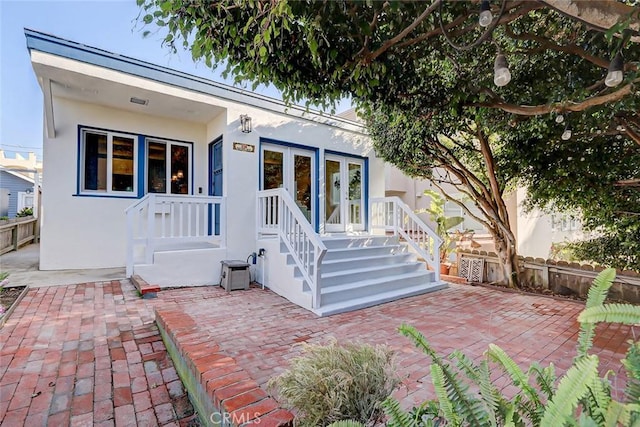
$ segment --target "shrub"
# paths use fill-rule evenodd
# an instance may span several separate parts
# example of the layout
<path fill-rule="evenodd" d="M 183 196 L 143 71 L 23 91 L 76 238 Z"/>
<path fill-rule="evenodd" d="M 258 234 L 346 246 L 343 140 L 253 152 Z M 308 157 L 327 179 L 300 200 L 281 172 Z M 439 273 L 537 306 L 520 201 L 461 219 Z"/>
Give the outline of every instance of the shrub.
<path fill-rule="evenodd" d="M 603 304 L 615 277 L 615 270 L 609 269 L 599 274 L 589 292 L 585 309 L 578 317 L 581 326 L 574 363 L 558 382 L 553 365 L 544 368 L 535 363 L 525 372 L 501 349 L 493 343 L 485 353 L 485 358 L 478 365 L 458 350 L 445 357 L 439 356 L 422 335 L 415 328 L 406 325 L 400 326 L 400 332 L 409 338 L 432 359 L 431 375 L 437 398 L 409 412 L 403 411 L 396 400 L 389 398 L 383 404 L 389 419 L 388 427 L 440 426 L 541 426 L 545 427 L 576 426 L 640 426 L 640 341 L 632 343 L 622 363 L 627 373 L 626 401 L 613 400 L 608 374 L 601 378 L 598 373 L 599 360 L 597 355 L 589 354 L 593 341 L 596 325 L 602 321 L 634 325 L 640 323 L 640 307 L 627 304 Z M 504 372 L 518 390 L 514 397 L 505 397 L 492 380 L 502 376 L 491 370 L 495 365 Z"/>
<path fill-rule="evenodd" d="M 16 217 L 23 217 L 32 216 L 33 214 L 33 208 L 27 207 L 25 207 L 16 214 Z"/>
<path fill-rule="evenodd" d="M 275 388 L 282 404 L 296 412 L 297 426 L 326 426 L 339 420 L 351 420 L 371 425 L 380 419 L 382 412 L 381 404 L 401 382 L 396 375 L 393 353 L 387 346 L 373 346 L 365 344 L 354 344 L 338 345 L 335 340 L 326 345 L 304 345 L 302 355 L 291 360 L 290 368 L 269 382 L 269 388 Z"/>

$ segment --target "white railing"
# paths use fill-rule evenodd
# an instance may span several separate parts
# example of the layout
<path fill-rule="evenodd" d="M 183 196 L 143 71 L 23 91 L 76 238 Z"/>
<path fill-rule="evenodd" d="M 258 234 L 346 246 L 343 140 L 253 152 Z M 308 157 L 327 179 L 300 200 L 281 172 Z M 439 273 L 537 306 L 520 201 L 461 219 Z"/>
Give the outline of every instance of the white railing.
<path fill-rule="evenodd" d="M 257 222 L 259 234 L 277 234 L 282 242 L 286 245 L 298 268 L 307 282 L 312 292 L 312 308 L 319 308 L 321 303 L 320 265 L 327 249 L 322 241 L 291 196 L 285 189 L 280 188 L 271 190 L 259 191 L 257 197 Z"/>
<path fill-rule="evenodd" d="M 427 265 L 433 269 L 436 281 L 440 281 L 440 247 L 442 243 L 442 239 L 429 227 L 398 197 L 386 197 L 384 198 L 376 198 L 370 200 L 370 223 L 371 230 L 381 229 L 387 232 L 391 232 L 401 237 L 426 261 Z"/>
<path fill-rule="evenodd" d="M 127 229 L 127 249 L 126 272 L 127 277 L 132 276 L 137 247 L 141 246 L 145 263 L 150 265 L 153 261 L 153 253 L 157 247 L 167 244 L 173 244 L 203 242 L 211 243 L 222 247 L 226 247 L 225 232 L 225 197 L 159 195 L 150 193 L 126 209 Z"/>

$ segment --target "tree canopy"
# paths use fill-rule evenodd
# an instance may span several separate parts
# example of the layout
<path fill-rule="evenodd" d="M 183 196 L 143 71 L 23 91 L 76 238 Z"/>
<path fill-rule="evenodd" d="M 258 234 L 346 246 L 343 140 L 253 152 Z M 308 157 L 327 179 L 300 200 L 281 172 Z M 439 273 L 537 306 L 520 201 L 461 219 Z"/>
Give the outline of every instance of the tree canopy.
<path fill-rule="evenodd" d="M 240 0 L 230 1 L 138 0 L 143 9 L 141 20 L 167 28 L 165 42 L 175 48 L 181 45 L 212 67 L 226 62 L 227 71 L 239 81 L 274 84 L 291 103 L 305 100 L 325 106 L 346 95 L 351 96 L 367 120 L 378 153 L 411 175 L 433 178 L 433 167 L 448 167 L 440 180 L 448 180 L 484 206 L 485 222 L 497 231 L 508 224 L 502 198 L 506 190 L 520 184 L 530 188 L 530 206 L 580 209 L 588 226 L 609 235 L 640 223 L 640 191 L 634 184 L 640 176 L 640 109 L 639 32 L 639 8 L 636 1 L 616 2 L 611 0 L 592 3 L 589 7 L 578 1 L 491 1 L 494 22 L 487 32 L 476 25 L 479 1 L 292 1 Z M 607 87 L 603 82 L 612 57 L 620 51 L 624 57 L 624 80 L 617 87 Z M 509 84 L 498 88 L 494 83 L 494 61 L 498 52 L 505 55 L 512 78 Z M 640 253 L 640 243 L 624 250 Z M 509 229 L 496 238 L 509 240 Z"/>

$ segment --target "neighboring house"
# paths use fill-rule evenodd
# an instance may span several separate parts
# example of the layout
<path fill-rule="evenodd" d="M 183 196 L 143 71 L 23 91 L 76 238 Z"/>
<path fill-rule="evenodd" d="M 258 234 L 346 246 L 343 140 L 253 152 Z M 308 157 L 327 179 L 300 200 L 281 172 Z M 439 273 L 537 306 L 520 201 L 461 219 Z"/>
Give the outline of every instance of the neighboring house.
<path fill-rule="evenodd" d="M 522 256 L 547 259 L 550 255 L 552 245 L 584 238 L 580 222 L 568 215 L 559 213 L 555 214 L 549 214 L 536 210 L 525 212 L 523 205 L 526 195 L 526 189 L 520 188 L 505 200 L 507 207 L 512 230 L 516 236 L 518 246 L 517 251 Z M 407 176 L 398 169 L 390 165 L 386 165 L 385 174 L 385 187 L 387 196 L 397 196 L 412 209 L 418 212 L 428 207 L 430 203 L 429 197 L 424 195 L 424 190 L 433 189 L 428 180 L 414 179 Z M 462 208 L 454 203 L 448 202 L 445 207 L 446 216 L 462 216 L 466 220 L 456 228 L 462 230 L 473 230 L 474 249 L 494 251 L 493 241 L 490 234 L 482 225 L 466 214 Z M 478 212 L 477 208 L 469 201 L 464 204 L 473 212 Z M 427 223 L 428 214 L 420 214 Z M 456 196 L 452 188 L 450 195 Z"/>
<path fill-rule="evenodd" d="M 434 234 L 404 205 L 385 198 L 384 162 L 375 156 L 370 139 L 358 122 L 287 105 L 280 101 L 215 82 L 34 31 L 25 30 L 33 68 L 44 95 L 44 172 L 48 190 L 43 194 L 40 269 L 76 269 L 126 266 L 127 275 L 138 274 L 149 282 L 163 286 L 218 284 L 221 280 L 221 261 L 258 259 L 253 272 L 258 282 L 321 316 L 442 288 Z M 405 247 L 411 244 L 435 271 L 428 272 Z"/>
<path fill-rule="evenodd" d="M 35 184 L 33 179 L 17 171 L 0 166 L 0 217 L 5 217 L 14 218 L 18 212 L 25 208 L 33 208 L 34 204 L 34 188 Z"/>

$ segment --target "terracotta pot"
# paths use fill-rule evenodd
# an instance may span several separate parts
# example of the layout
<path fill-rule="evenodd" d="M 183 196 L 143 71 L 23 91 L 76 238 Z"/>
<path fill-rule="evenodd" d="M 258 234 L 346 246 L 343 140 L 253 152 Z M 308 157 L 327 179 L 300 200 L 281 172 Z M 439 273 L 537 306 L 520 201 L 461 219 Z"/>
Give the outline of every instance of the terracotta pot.
<path fill-rule="evenodd" d="M 444 264 L 440 264 L 440 273 L 446 275 L 448 275 L 450 270 L 450 265 L 446 264 L 442 263 Z"/>

